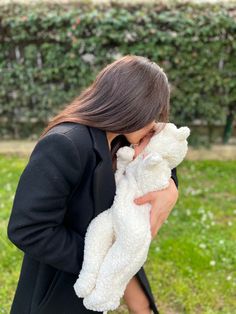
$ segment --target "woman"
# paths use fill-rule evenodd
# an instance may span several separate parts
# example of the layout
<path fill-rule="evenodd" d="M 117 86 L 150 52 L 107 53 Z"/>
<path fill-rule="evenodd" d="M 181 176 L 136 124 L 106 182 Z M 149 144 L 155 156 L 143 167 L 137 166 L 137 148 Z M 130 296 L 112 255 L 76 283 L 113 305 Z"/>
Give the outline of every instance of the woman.
<path fill-rule="evenodd" d="M 77 297 L 73 287 L 82 266 L 85 232 L 91 220 L 112 205 L 115 193 L 115 185 L 114 172 L 116 168 L 116 152 L 120 146 L 142 143 L 158 125 L 156 121 L 168 121 L 170 91 L 166 75 L 158 65 L 141 56 L 127 55 L 106 66 L 98 75 L 93 83 L 51 120 L 38 141 L 20 178 L 16 191 L 8 227 L 8 237 L 24 254 L 21 271 L 10 314 L 72 314 L 97 313 L 84 308 L 83 299 Z M 124 298 L 131 313 L 145 314 L 158 312 L 143 266 L 130 281 L 125 291 Z M 176 170 L 174 169 L 169 187 L 163 191 L 153 192 L 139 198 L 139 205 L 149 201 L 152 205 L 151 216 L 151 228 L 153 238 L 176 202 L 178 196 Z M 138 154 L 142 145 L 135 149 Z"/>

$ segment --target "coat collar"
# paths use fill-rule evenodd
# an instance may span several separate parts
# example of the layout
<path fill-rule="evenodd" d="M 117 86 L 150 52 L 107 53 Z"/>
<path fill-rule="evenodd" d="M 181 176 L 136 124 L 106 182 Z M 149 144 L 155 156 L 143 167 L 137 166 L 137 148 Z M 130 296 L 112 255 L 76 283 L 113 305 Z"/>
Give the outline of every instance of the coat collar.
<path fill-rule="evenodd" d="M 111 153 L 109 148 L 108 141 L 106 136 L 106 132 L 96 127 L 88 126 L 91 136 L 93 143 L 94 150 L 95 150 L 99 157 L 99 160 L 94 170 L 93 177 L 92 189 L 92 193 L 94 200 L 94 217 L 103 211 L 109 209 L 113 202 L 115 194 L 116 189 L 115 178 L 114 173 L 112 167 L 112 160 Z"/>

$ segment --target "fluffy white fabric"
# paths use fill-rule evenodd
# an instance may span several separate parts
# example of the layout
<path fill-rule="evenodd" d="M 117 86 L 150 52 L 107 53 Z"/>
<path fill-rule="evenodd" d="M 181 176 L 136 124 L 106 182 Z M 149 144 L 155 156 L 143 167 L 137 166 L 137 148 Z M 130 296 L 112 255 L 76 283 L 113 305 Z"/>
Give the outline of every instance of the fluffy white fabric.
<path fill-rule="evenodd" d="M 115 173 L 116 187 L 116 193 L 113 204 L 108 210 L 104 211 L 94 218 L 89 225 L 85 237 L 84 258 L 82 268 L 78 278 L 73 287 L 78 297 L 84 298 L 83 303 L 86 308 L 95 311 L 106 311 L 116 309 L 120 304 L 120 300 L 130 279 L 136 274 L 146 261 L 151 240 L 150 221 L 150 204 L 136 205 L 133 200 L 151 191 L 165 189 L 169 184 L 172 169 L 180 164 L 186 155 L 188 147 L 187 138 L 190 134 L 190 130 L 187 126 L 178 128 L 172 123 L 167 123 L 161 131 L 153 135 L 149 142 L 140 155 L 133 160 L 134 154 L 134 148 L 126 146 L 121 148 L 117 151 L 117 169 Z"/>

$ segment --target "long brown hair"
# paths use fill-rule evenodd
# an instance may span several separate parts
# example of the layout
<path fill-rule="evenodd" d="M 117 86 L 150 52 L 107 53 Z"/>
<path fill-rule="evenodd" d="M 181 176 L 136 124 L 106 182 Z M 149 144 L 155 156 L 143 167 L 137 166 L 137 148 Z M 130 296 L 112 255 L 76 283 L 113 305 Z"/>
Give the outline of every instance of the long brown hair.
<path fill-rule="evenodd" d="M 122 146 L 130 144 L 122 134 L 136 131 L 144 127 L 155 120 L 158 122 L 167 122 L 169 118 L 169 107 L 170 91 L 167 77 L 163 69 L 154 62 L 143 56 L 131 55 L 126 55 L 109 64 L 99 72 L 92 84 L 88 87 L 50 121 L 40 136 L 40 138 L 56 125 L 63 122 L 75 122 L 99 128 L 105 131 L 121 134 L 114 139 L 111 144 L 111 154 L 113 159 L 118 149 Z"/>

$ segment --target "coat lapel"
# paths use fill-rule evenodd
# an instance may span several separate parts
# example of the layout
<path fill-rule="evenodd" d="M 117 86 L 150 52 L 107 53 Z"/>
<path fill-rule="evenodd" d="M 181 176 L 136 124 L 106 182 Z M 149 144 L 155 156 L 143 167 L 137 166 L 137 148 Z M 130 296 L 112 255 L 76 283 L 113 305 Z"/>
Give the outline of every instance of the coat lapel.
<path fill-rule="evenodd" d="M 111 207 L 114 199 L 116 188 L 114 173 L 112 167 L 112 159 L 106 136 L 106 132 L 98 128 L 93 127 L 89 126 L 88 128 L 90 132 L 93 142 L 94 149 L 98 155 L 99 160 L 94 170 L 92 188 L 92 193 L 94 201 L 94 218 L 100 213 L 105 210 Z"/>

